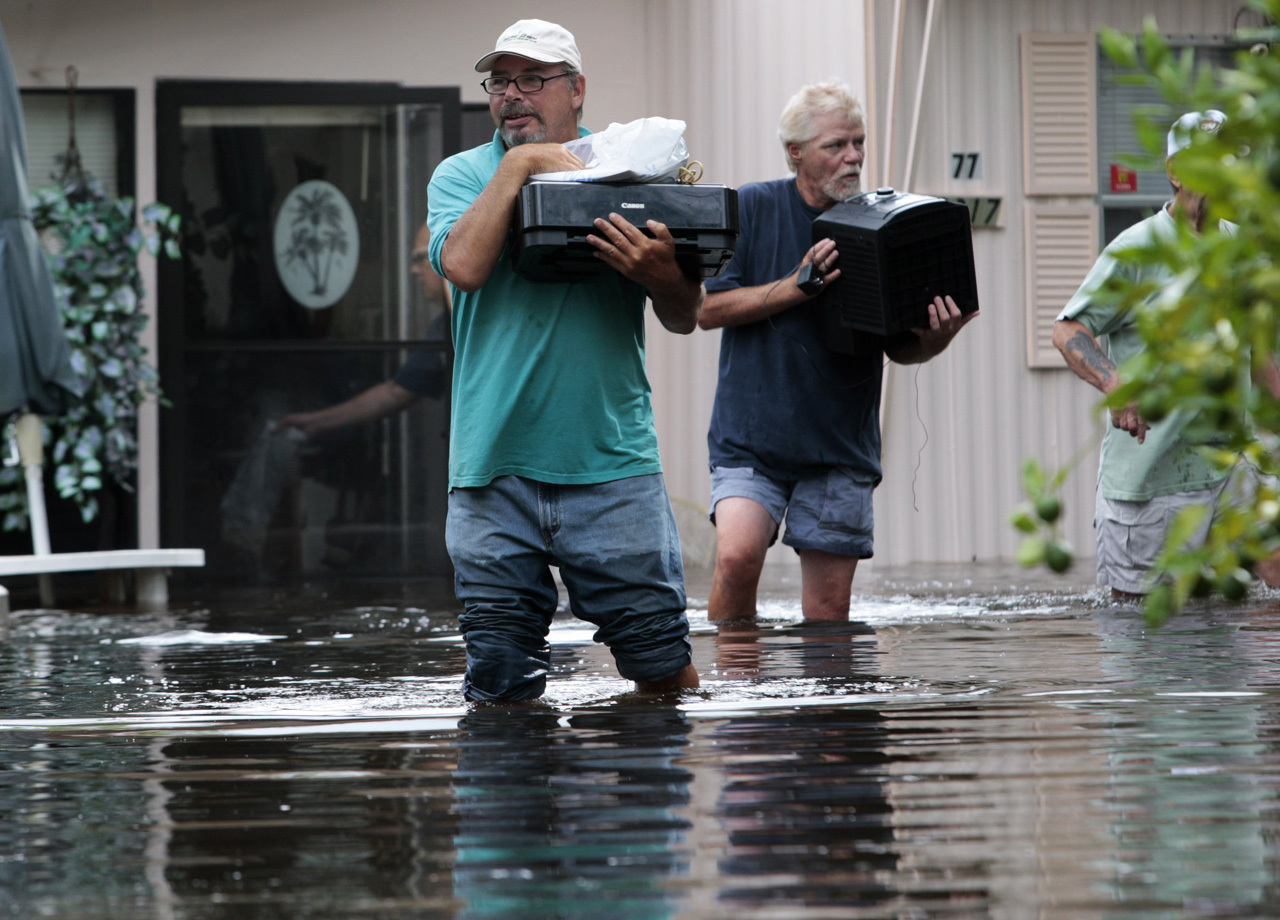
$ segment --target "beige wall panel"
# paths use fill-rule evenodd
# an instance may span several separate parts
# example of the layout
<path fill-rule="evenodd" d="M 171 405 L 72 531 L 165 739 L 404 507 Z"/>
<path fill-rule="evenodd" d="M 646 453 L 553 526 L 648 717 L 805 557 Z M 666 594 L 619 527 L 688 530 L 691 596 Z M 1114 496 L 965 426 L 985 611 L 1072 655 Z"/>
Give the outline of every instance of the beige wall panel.
<path fill-rule="evenodd" d="M 775 132 L 778 112 L 801 83 L 837 75 L 866 97 L 866 6 L 876 22 L 875 64 L 884 71 L 890 58 L 893 0 L 600 0 L 592 4 L 547 0 L 528 13 L 491 0 L 460 4 L 435 0 L 221 0 L 217 4 L 190 0 L 0 0 L 0 16 L 20 82 L 28 86 L 61 86 L 68 63 L 79 68 L 81 85 L 137 88 L 138 194 L 145 202 L 155 194 L 153 81 L 158 78 L 385 80 L 421 85 L 461 85 L 464 102 L 484 99 L 471 65 L 516 16 L 530 13 L 564 23 L 578 35 L 588 82 L 587 123 L 594 127 L 656 113 L 686 119 L 691 154 L 706 165 L 706 181 L 735 185 L 786 174 Z M 877 564 L 1012 556 L 1017 543 L 1006 516 L 1017 500 L 1022 458 L 1036 455 L 1051 466 L 1065 461 L 1093 431 L 1092 397 L 1067 371 L 1028 371 L 1024 355 L 1018 36 L 1024 31 L 1091 31 L 1103 22 L 1134 29 L 1152 11 L 1168 32 L 1226 32 L 1236 3 L 1184 0 L 1103 3 L 1075 0 L 947 0 L 937 3 L 912 181 L 902 186 L 928 193 L 1001 195 L 1003 226 L 974 234 L 983 315 L 947 355 L 922 368 L 892 368 L 885 400 L 885 482 L 877 494 Z M 650 369 L 663 458 L 674 497 L 705 506 L 707 494 L 705 433 L 715 386 L 718 333 L 677 337 L 650 328 Z M 878 135 L 893 118 L 898 170 L 907 151 L 926 0 L 905 0 L 902 78 L 893 113 L 883 112 L 887 76 L 877 80 L 870 149 L 884 150 Z M 153 545 L 158 532 L 155 411 L 143 416 L 142 545 Z M 1094 459 L 1087 458 L 1068 487 L 1068 530 L 1076 545 L 1088 547 Z M 984 170 L 980 185 L 960 187 L 948 180 L 947 155 L 956 150 L 982 151 Z M 888 171 L 872 157 L 866 168 L 881 183 Z M 783 550 L 772 558 L 790 564 L 793 555 Z"/>
<path fill-rule="evenodd" d="M 1023 32 L 1093 32 L 1104 24 L 1135 31 L 1149 12 L 1168 33 L 1220 34 L 1229 31 L 1236 4 L 1215 2 L 1080 2 L 1076 0 L 948 0 L 936 3 L 912 182 L 903 182 L 927 0 L 905 0 L 901 66 L 893 112 L 886 111 L 894 0 L 871 0 L 877 72 L 873 75 L 876 121 L 869 128 L 877 152 L 892 121 L 894 158 L 891 181 L 908 190 L 928 194 L 1001 196 L 1002 226 L 973 232 L 982 314 L 946 354 L 920 368 L 889 367 L 884 402 L 884 481 L 876 495 L 876 565 L 1013 557 L 1020 539 L 1006 520 L 1021 498 L 1021 467 L 1032 456 L 1052 471 L 1083 455 L 1065 486 L 1067 537 L 1085 557 L 1093 555 L 1092 512 L 1100 428 L 1096 394 L 1064 369 L 1029 370 L 1026 359 L 1024 237 L 1019 38 Z M 981 152 L 982 178 L 964 182 L 953 181 L 948 169 L 951 152 Z"/>
<path fill-rule="evenodd" d="M 1098 206 L 1090 199 L 1081 199 L 1069 204 L 1056 204 L 1035 200 L 1028 200 L 1022 209 L 1025 230 L 1024 241 L 1028 275 L 1026 293 L 1027 364 L 1034 368 L 1059 369 L 1064 359 L 1052 342 L 1057 317 L 1095 261 L 1100 237 Z"/>

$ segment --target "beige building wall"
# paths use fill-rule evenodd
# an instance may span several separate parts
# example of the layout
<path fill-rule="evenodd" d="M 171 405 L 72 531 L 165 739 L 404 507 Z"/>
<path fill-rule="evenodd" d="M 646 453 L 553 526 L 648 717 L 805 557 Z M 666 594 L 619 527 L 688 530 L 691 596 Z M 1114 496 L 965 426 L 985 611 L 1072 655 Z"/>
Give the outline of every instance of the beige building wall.
<path fill-rule="evenodd" d="M 484 100 L 472 63 L 518 14 L 560 21 L 577 35 L 588 81 L 587 124 L 594 127 L 654 114 L 686 119 L 691 155 L 705 164 L 705 181 L 736 185 L 786 174 L 775 128 L 782 105 L 800 84 L 834 75 L 847 80 L 868 106 L 867 186 L 890 184 L 918 193 L 998 195 L 1003 201 L 1000 226 L 974 232 L 982 315 L 944 356 L 920 368 L 889 368 L 883 412 L 885 480 L 876 498 L 877 565 L 1012 557 L 1019 541 L 1005 521 L 1019 498 L 1021 461 L 1031 455 L 1056 468 L 1097 437 L 1093 395 L 1064 369 L 1029 370 L 1025 347 L 1019 36 L 1024 32 L 1092 32 L 1104 23 L 1131 30 L 1153 12 L 1166 33 L 1227 33 L 1239 4 L 1207 0 L 1084 3 L 1072 0 L 603 0 L 592 3 L 547 0 L 523 12 L 490 0 L 461 4 L 430 0 L 223 0 L 213 3 L 190 0 L 0 0 L 0 19 L 23 86 L 62 86 L 66 65 L 76 65 L 81 87 L 133 87 L 137 93 L 138 198 L 155 198 L 154 85 L 156 78 L 390 81 L 413 85 L 461 85 L 464 103 Z M 716 381 L 719 333 L 672 336 L 651 325 L 649 363 L 663 459 L 673 497 L 697 516 L 708 503 L 705 433 Z M 140 513 L 143 546 L 158 542 L 157 412 L 143 414 Z M 1092 552 L 1091 512 L 1096 453 L 1087 453 L 1067 487 L 1069 537 L 1084 553 Z M 982 179 L 959 185 L 948 178 L 949 155 L 957 150 L 982 154 Z M 771 559 L 793 565 L 794 555 L 778 548 Z M 149 292 L 155 289 L 153 264 L 144 260 Z"/>
<path fill-rule="evenodd" d="M 585 123 L 597 128 L 647 115 L 685 118 L 692 155 L 704 163 L 707 181 L 735 185 L 785 172 L 774 133 L 776 117 L 789 94 L 803 82 L 836 74 L 863 92 L 863 3 L 838 0 L 707 0 L 600 0 L 588 6 L 566 0 L 544 0 L 534 8 L 515 13 L 509 4 L 479 0 L 465 5 L 431 0 L 370 0 L 356 5 L 338 0 L 221 0 L 217 2 L 124 0 L 102 3 L 95 0 L 0 0 L 0 19 L 23 86 L 63 86 L 66 65 L 76 65 L 81 87 L 131 87 L 137 91 L 138 199 L 145 202 L 155 196 L 154 87 L 155 78 L 392 81 L 413 85 L 461 85 L 464 103 L 485 100 L 472 64 L 517 15 L 534 15 L 562 23 L 574 32 L 583 54 L 588 93 Z M 675 338 L 654 325 L 650 332 L 649 357 L 664 465 L 677 503 L 705 508 L 708 490 L 705 436 L 716 379 L 718 333 Z M 157 412 L 153 406 L 142 417 L 141 497 L 142 545 L 158 541 Z M 154 265 L 144 262 L 149 290 L 154 290 Z"/>
<path fill-rule="evenodd" d="M 1065 0 L 871 0 L 871 27 L 875 57 L 870 138 L 881 160 L 875 180 L 914 192 L 945 196 L 988 196 L 1002 198 L 1000 226 L 973 231 L 981 314 L 948 352 L 921 368 L 892 366 L 887 370 L 883 414 L 885 479 L 876 495 L 876 563 L 1012 558 L 1020 538 L 1007 522 L 1011 510 L 1022 500 L 1021 469 L 1025 458 L 1036 458 L 1052 472 L 1084 452 L 1066 486 L 1066 534 L 1082 556 L 1093 556 L 1092 510 L 1102 416 L 1094 410 L 1098 395 L 1063 367 L 1028 368 L 1026 307 L 1020 37 L 1024 33 L 1094 33 L 1104 25 L 1136 32 L 1147 15 L 1154 15 L 1165 34 L 1229 34 L 1239 3 L 1164 0 L 1097 2 Z M 980 177 L 964 182 L 951 178 L 951 153 L 980 153 Z M 891 170 L 882 168 L 890 129 L 892 133 Z M 898 74 L 892 78 L 895 49 Z"/>

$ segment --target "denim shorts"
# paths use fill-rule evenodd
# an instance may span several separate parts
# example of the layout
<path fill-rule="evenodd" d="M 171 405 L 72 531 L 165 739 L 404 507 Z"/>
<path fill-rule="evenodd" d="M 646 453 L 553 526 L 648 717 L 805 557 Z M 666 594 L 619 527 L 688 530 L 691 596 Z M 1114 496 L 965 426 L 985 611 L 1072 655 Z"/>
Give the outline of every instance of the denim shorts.
<path fill-rule="evenodd" d="M 772 479 L 758 470 L 742 467 L 712 467 L 711 518 L 714 524 L 714 508 L 721 499 L 729 497 L 745 497 L 755 501 L 765 508 L 777 525 L 786 524 L 782 543 L 797 550 L 815 550 L 863 559 L 873 556 L 873 494 L 876 483 L 872 477 L 848 468 L 835 468 L 813 477 L 795 480 Z M 776 530 L 770 545 L 778 538 Z"/>
<path fill-rule="evenodd" d="M 527 700 L 542 696 L 551 662 L 548 634 L 559 596 L 549 566 L 557 564 L 572 614 L 597 626 L 594 639 L 608 646 L 624 679 L 647 682 L 665 679 L 691 663 L 681 551 L 675 523 L 662 475 L 654 474 L 591 485 L 553 485 L 513 476 L 500 477 L 485 487 L 452 489 L 449 496 L 446 542 L 455 570 L 455 590 L 465 609 L 460 619 L 468 656 L 463 691 L 467 700 Z"/>

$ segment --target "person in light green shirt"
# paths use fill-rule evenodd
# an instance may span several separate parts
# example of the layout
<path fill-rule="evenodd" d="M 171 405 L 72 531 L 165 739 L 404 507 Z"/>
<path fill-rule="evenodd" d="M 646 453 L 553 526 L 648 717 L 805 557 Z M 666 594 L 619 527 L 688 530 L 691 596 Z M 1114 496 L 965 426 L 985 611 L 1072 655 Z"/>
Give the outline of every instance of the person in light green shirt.
<path fill-rule="evenodd" d="M 1145 594 L 1150 588 L 1148 573 L 1164 545 L 1167 529 L 1179 510 L 1189 504 L 1214 504 L 1229 475 L 1212 466 L 1187 436 L 1190 415 L 1184 408 L 1155 423 L 1143 418 L 1135 404 L 1111 410 L 1098 471 L 1097 507 L 1093 523 L 1097 538 L 1098 584 L 1109 585 L 1115 598 Z M 1172 280 L 1169 269 L 1160 265 L 1137 265 L 1120 254 L 1176 235 L 1179 215 L 1201 233 L 1207 208 L 1203 198 L 1180 183 L 1172 168 L 1176 154 L 1189 145 L 1193 131 L 1216 132 L 1227 119 L 1218 110 L 1182 115 L 1169 131 L 1169 179 L 1175 195 L 1160 211 L 1121 233 L 1105 250 L 1059 316 L 1053 330 L 1053 341 L 1076 376 L 1108 394 L 1122 383 L 1117 368 L 1144 348 L 1135 313 L 1096 297 L 1110 278 L 1124 278 L 1163 287 Z M 1206 518 L 1196 539 L 1203 540 L 1211 523 Z M 1229 233 L 1235 228 L 1224 222 L 1221 229 Z M 1097 341 L 1106 338 L 1106 349 Z"/>
<path fill-rule="evenodd" d="M 1150 591 L 1149 571 L 1164 543 L 1167 530 L 1180 509 L 1192 504 L 1213 506 L 1229 475 L 1213 466 L 1186 434 L 1192 413 L 1178 409 L 1156 423 L 1143 418 L 1135 404 L 1111 410 L 1100 457 L 1095 518 L 1098 583 L 1111 586 L 1113 597 L 1139 596 Z M 1184 114 L 1172 127 L 1168 136 L 1169 176 L 1175 195 L 1159 212 L 1124 231 L 1106 248 L 1055 322 L 1054 342 L 1075 374 L 1105 394 L 1122 384 L 1118 368 L 1144 348 L 1135 313 L 1096 297 L 1110 278 L 1121 277 L 1162 288 L 1172 280 L 1170 270 L 1161 265 L 1140 265 L 1124 258 L 1122 253 L 1176 237 L 1178 217 L 1185 218 L 1198 234 L 1202 229 L 1207 208 L 1203 197 L 1186 188 L 1176 177 L 1172 164 L 1178 152 L 1188 146 L 1193 131 L 1216 132 L 1226 118 L 1220 111 Z M 1202 542 L 1211 523 L 1207 518 L 1194 539 Z M 1223 232 L 1235 232 L 1225 220 L 1220 226 Z"/>

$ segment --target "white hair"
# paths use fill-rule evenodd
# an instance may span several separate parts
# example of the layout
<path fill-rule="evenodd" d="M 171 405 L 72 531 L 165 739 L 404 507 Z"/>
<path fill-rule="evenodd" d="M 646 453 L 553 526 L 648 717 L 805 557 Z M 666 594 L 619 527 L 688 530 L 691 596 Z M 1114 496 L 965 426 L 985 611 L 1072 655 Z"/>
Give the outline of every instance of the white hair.
<path fill-rule="evenodd" d="M 785 106 L 779 121 L 778 135 L 783 147 L 788 169 L 794 173 L 797 167 L 788 148 L 792 144 L 802 145 L 814 139 L 819 132 L 815 121 L 817 117 L 829 114 L 838 114 L 848 121 L 862 120 L 861 105 L 846 83 L 836 78 L 827 81 L 806 85 L 794 94 Z"/>

